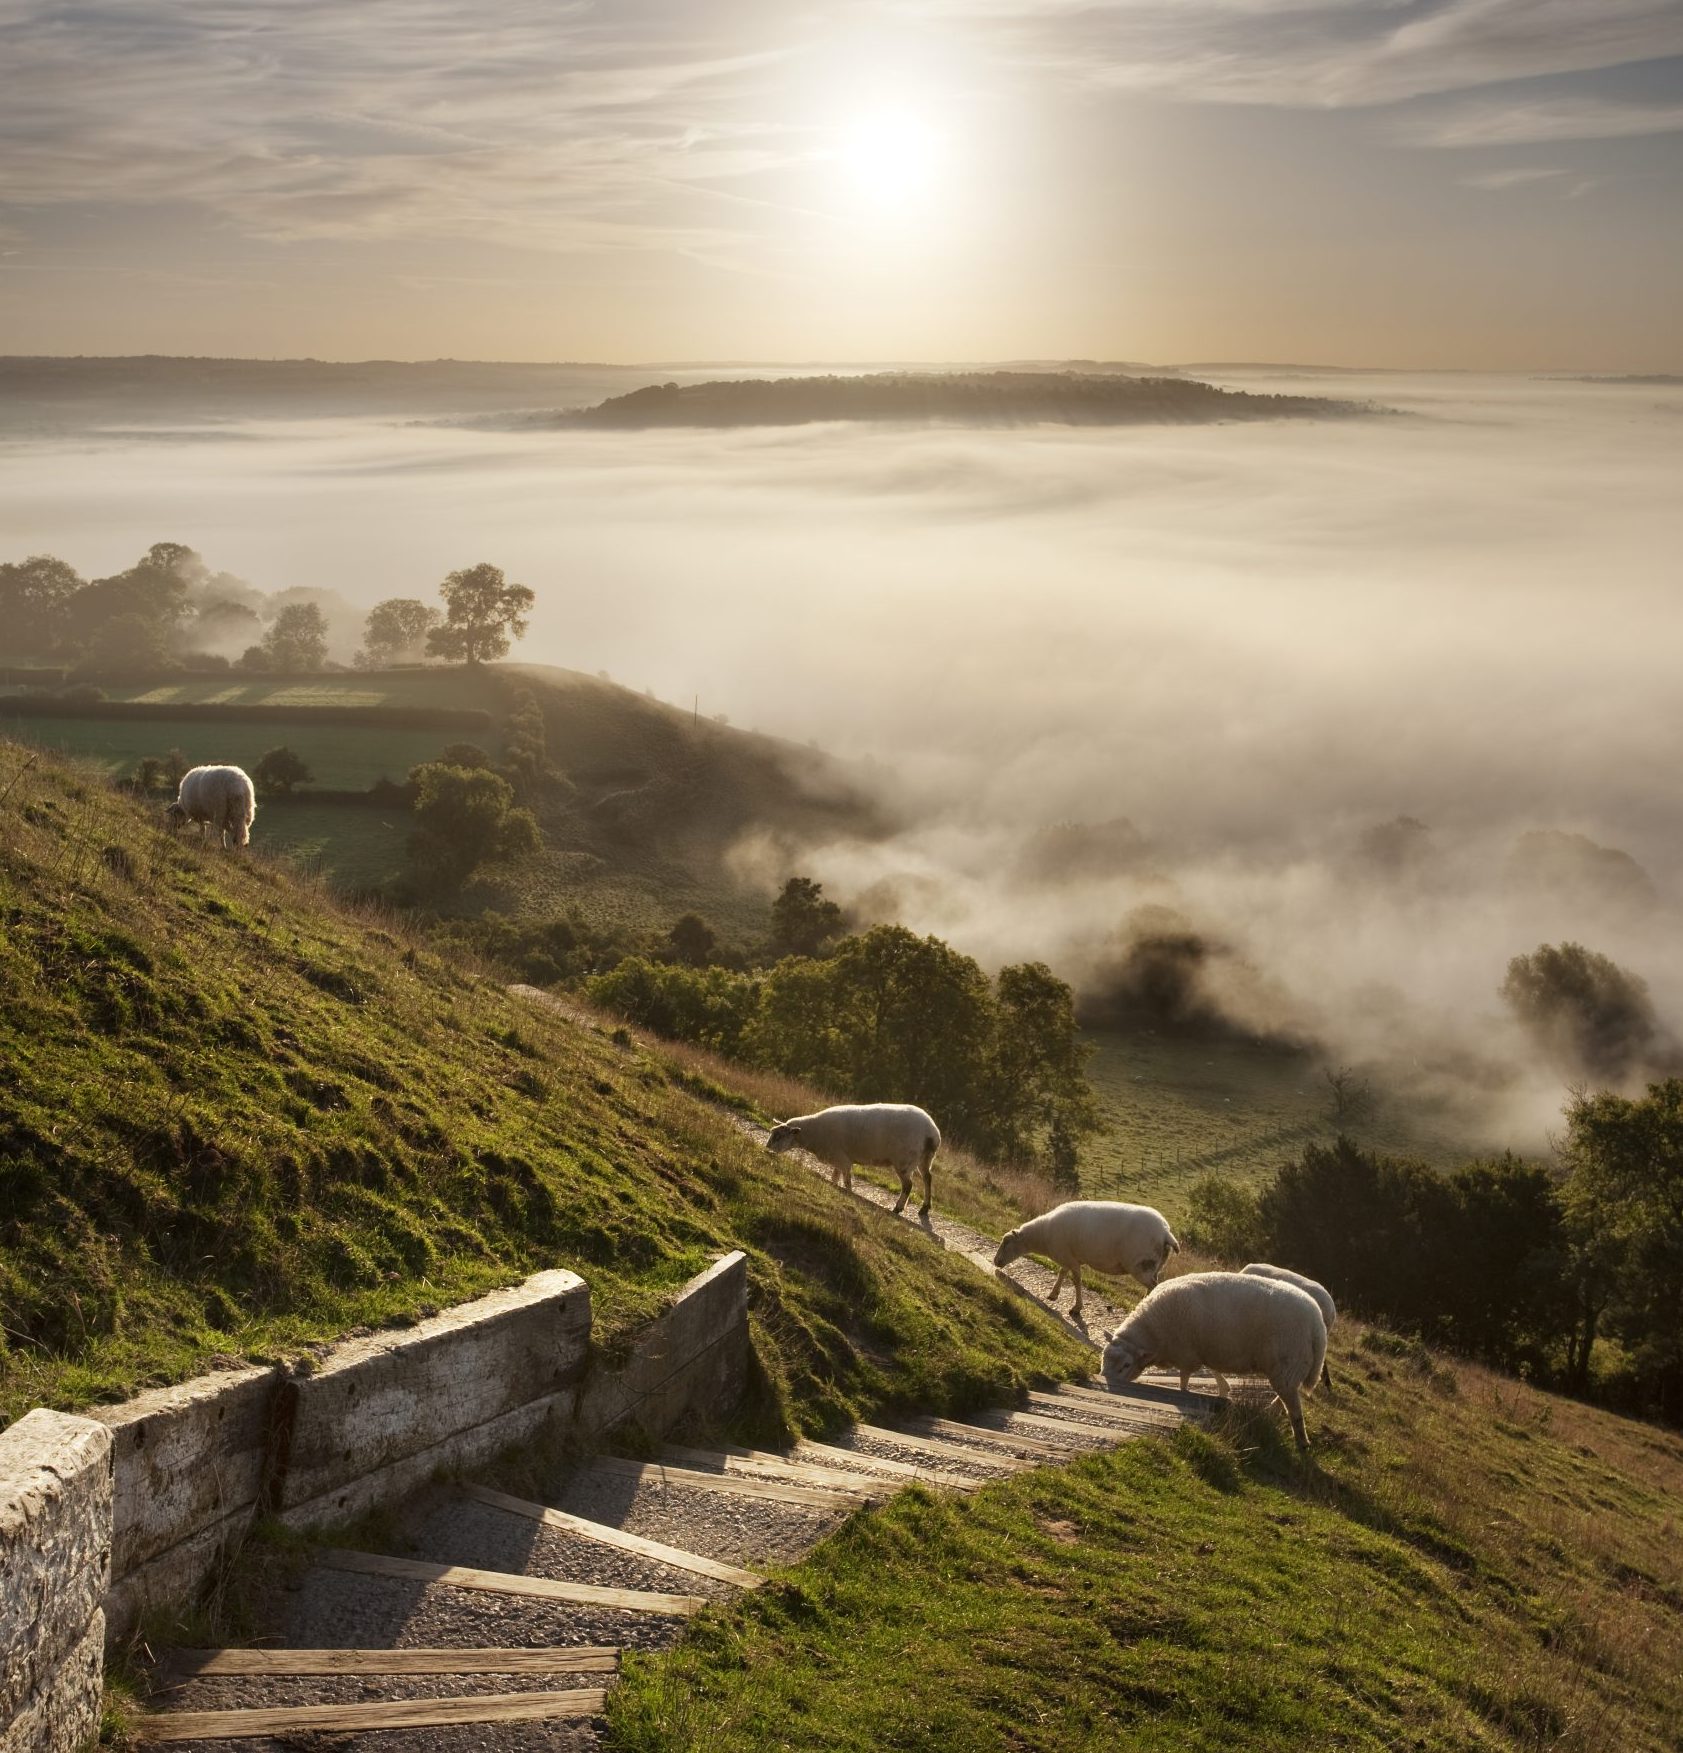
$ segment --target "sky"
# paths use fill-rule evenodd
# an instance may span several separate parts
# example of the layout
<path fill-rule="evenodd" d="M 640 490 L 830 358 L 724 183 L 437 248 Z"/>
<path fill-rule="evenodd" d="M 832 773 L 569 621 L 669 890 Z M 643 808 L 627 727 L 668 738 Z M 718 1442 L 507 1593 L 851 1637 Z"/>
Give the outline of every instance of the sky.
<path fill-rule="evenodd" d="M 0 0 L 0 351 L 38 353 L 603 360 L 1256 360 L 1495 370 L 1683 372 L 1683 0 L 557 0 Z"/>

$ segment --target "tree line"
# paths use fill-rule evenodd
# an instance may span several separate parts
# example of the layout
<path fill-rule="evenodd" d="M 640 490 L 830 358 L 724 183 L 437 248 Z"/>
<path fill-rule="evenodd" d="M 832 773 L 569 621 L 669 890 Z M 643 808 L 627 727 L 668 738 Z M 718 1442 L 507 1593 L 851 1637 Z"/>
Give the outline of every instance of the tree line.
<path fill-rule="evenodd" d="M 1192 1189 L 1188 1242 L 1226 1262 L 1271 1258 L 1325 1282 L 1342 1304 L 1418 1337 L 1514 1373 L 1634 1412 L 1683 1424 L 1683 1077 L 1651 1082 L 1640 1096 L 1604 1090 L 1573 1095 L 1556 1166 L 1505 1157 L 1444 1174 L 1426 1165 L 1364 1150 L 1347 1138 L 1307 1148 L 1255 1191 L 1209 1176 Z"/>
<path fill-rule="evenodd" d="M 0 564 L 0 622 L 9 652 L 72 667 L 81 676 L 189 668 L 293 673 L 321 670 L 330 663 L 331 615 L 350 613 L 336 593 L 304 587 L 266 594 L 232 573 L 213 570 L 195 550 L 181 543 L 158 542 L 129 569 L 88 581 L 63 559 L 43 554 Z M 363 644 L 353 660 L 362 669 L 427 659 L 479 664 L 505 656 L 513 640 L 524 636 L 535 594 L 486 561 L 448 573 L 439 587 L 440 609 L 410 598 L 387 598 L 368 613 L 363 624 Z"/>

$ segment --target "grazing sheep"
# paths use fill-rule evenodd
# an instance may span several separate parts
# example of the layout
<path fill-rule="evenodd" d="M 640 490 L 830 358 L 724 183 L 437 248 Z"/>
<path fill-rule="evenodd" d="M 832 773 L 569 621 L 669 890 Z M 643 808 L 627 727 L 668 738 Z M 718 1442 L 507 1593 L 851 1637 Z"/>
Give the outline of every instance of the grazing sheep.
<path fill-rule="evenodd" d="M 1103 1372 L 1112 1390 L 1134 1380 L 1149 1363 L 1179 1370 L 1183 1391 L 1192 1370 L 1209 1368 L 1223 1397 L 1230 1393 L 1224 1372 L 1264 1375 L 1287 1410 L 1299 1449 L 1309 1447 L 1301 1409 L 1300 1392 L 1315 1385 L 1325 1363 L 1326 1327 L 1318 1305 L 1309 1293 L 1279 1279 L 1228 1272 L 1187 1274 L 1164 1283 L 1146 1296 L 1114 1333 L 1103 1354 Z"/>
<path fill-rule="evenodd" d="M 919 1216 L 929 1215 L 932 1190 L 932 1162 L 941 1142 L 940 1130 L 927 1112 L 910 1104 L 835 1105 L 814 1114 L 794 1117 L 775 1125 L 768 1138 L 766 1147 L 779 1154 L 799 1145 L 831 1169 L 832 1185 L 839 1181 L 851 1193 L 854 1165 L 895 1169 L 899 1176 L 902 1190 L 893 1211 L 900 1214 L 910 1195 L 914 1171 L 922 1180 L 923 1196 Z"/>
<path fill-rule="evenodd" d="M 236 846 L 247 846 L 256 812 L 255 793 L 251 778 L 240 768 L 230 765 L 208 765 L 193 768 L 181 778 L 177 799 L 164 811 L 171 828 L 178 829 L 189 820 L 201 824 L 201 841 L 212 827 L 218 831 L 220 844 L 226 849 L 230 833 Z"/>
<path fill-rule="evenodd" d="M 1253 1262 L 1241 1268 L 1244 1274 L 1271 1278 L 1294 1285 L 1308 1293 L 1316 1302 L 1321 1311 L 1329 1336 L 1337 1318 L 1337 1308 L 1331 1294 L 1317 1281 L 1286 1268 L 1264 1263 Z M 1324 1364 L 1320 1380 L 1330 1393 L 1333 1387 L 1329 1365 Z"/>
<path fill-rule="evenodd" d="M 1060 1268 L 1050 1295 L 1056 1301 L 1066 1272 L 1072 1274 L 1075 1296 L 1071 1313 L 1078 1318 L 1082 1312 L 1082 1267 L 1106 1273 L 1131 1275 L 1149 1289 L 1156 1285 L 1169 1252 L 1179 1252 L 1180 1245 L 1162 1214 L 1152 1207 L 1105 1201 L 1071 1201 L 1008 1232 L 995 1255 L 996 1269 L 1032 1252 L 1048 1257 Z"/>

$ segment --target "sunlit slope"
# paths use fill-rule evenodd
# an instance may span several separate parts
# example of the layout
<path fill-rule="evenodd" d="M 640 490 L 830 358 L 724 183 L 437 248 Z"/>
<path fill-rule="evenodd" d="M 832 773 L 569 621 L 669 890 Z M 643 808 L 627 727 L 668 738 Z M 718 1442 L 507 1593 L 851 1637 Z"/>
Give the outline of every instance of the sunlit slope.
<path fill-rule="evenodd" d="M 1421 1748 L 1662 1752 L 1683 1746 L 1683 1559 L 1676 1528 L 1683 1499 L 1683 1438 L 1563 1400 L 1343 1322 L 1332 1349 L 1338 1396 L 1310 1402 L 1311 1460 L 1297 1460 L 1276 1410 L 1253 1411 L 1008 1481 L 966 1500 L 912 1492 L 823 1545 L 782 1584 L 698 1623 L 689 1641 L 664 1656 L 635 1660 L 610 1702 L 610 1746 L 640 1753 L 718 1746 L 873 1753 L 874 1748 L 1175 1751 Z"/>
<path fill-rule="evenodd" d="M 643 1051 L 530 1009 L 377 920 L 348 913 L 280 866 L 171 840 L 139 808 L 82 774 L 0 740 L 0 1333 L 0 1417 L 39 1401 L 71 1407 L 191 1373 L 216 1356 L 271 1356 L 360 1324 L 396 1320 L 547 1266 L 568 1265 L 588 1276 L 608 1334 L 651 1311 L 664 1293 L 727 1247 L 749 1249 L 762 1386 L 749 1420 L 761 1435 L 897 1402 L 961 1405 L 1035 1371 L 1067 1371 L 1081 1361 L 1067 1341 L 1022 1302 L 750 1145 L 684 1075 Z"/>

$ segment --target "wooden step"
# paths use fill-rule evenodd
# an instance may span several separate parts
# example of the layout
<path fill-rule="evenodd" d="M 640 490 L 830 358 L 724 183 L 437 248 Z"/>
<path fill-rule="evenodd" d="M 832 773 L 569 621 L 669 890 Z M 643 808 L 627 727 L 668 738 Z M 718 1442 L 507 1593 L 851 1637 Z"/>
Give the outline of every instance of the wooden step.
<path fill-rule="evenodd" d="M 1145 1401 L 1109 1393 L 1078 1396 L 1061 1392 L 1051 1393 L 1030 1392 L 1028 1396 L 1031 1406 L 1063 1408 L 1079 1417 L 1115 1421 L 1118 1428 L 1138 1429 L 1145 1426 L 1155 1427 L 1178 1418 L 1178 1414 L 1154 1401 Z"/>
<path fill-rule="evenodd" d="M 274 1648 L 176 1649 L 167 1652 L 162 1663 L 176 1679 L 230 1676 L 292 1676 L 575 1673 L 614 1671 L 620 1654 L 618 1646 L 579 1646 L 575 1647 L 520 1648 L 296 1649 Z"/>
<path fill-rule="evenodd" d="M 868 1439 L 892 1443 L 939 1458 L 963 1460 L 974 1465 L 1008 1473 L 1029 1469 L 1035 1464 L 1029 1460 L 996 1452 L 983 1452 L 964 1445 L 906 1432 L 861 1424 L 854 1427 L 855 1433 Z"/>
<path fill-rule="evenodd" d="M 776 1479 L 854 1495 L 867 1502 L 879 1502 L 899 1489 L 898 1483 L 816 1464 L 794 1461 L 771 1452 L 733 1449 L 708 1451 L 667 1444 L 662 1450 L 662 1456 L 682 1465 L 713 1472 Z"/>
<path fill-rule="evenodd" d="M 682 1616 L 693 1615 L 708 1604 L 702 1597 L 616 1588 L 352 1551 L 333 1547 L 318 1550 L 315 1561 L 329 1568 L 500 1594 L 532 1597 L 634 1611 Z"/>
<path fill-rule="evenodd" d="M 768 1477 L 685 1468 L 656 1462 L 642 1463 L 617 1457 L 597 1456 L 588 1463 L 590 1468 L 625 1478 L 724 1494 L 785 1503 L 790 1505 L 836 1512 L 858 1510 L 865 1501 L 859 1494 L 806 1485 L 797 1485 Z"/>
<path fill-rule="evenodd" d="M 760 1574 L 613 1527 L 496 1491 L 475 1483 L 461 1486 L 463 1494 L 479 1502 L 666 1565 L 747 1588 L 758 1587 L 765 1579 Z"/>
<path fill-rule="evenodd" d="M 812 1454 L 819 1460 L 856 1458 L 874 1472 L 906 1477 L 928 1485 L 935 1485 L 967 1492 L 977 1490 L 985 1482 L 963 1474 L 874 1455 L 869 1453 L 802 1440 L 797 1448 L 797 1455 Z"/>
<path fill-rule="evenodd" d="M 1002 1431 L 989 1426 L 978 1425 L 931 1416 L 917 1420 L 917 1427 L 943 1437 L 974 1440 L 985 1444 L 1008 1447 L 1047 1459 L 1068 1459 L 1071 1451 L 1068 1446 L 1019 1433 Z"/>
<path fill-rule="evenodd" d="M 521 1722 L 596 1716 L 603 1710 L 606 1692 L 600 1687 L 557 1691 L 539 1691 L 467 1697 L 166 1713 L 139 1716 L 135 1721 L 136 1738 L 150 1742 L 215 1740 L 309 1732 L 322 1733 L 422 1728 L 458 1724 Z"/>
<path fill-rule="evenodd" d="M 1074 1420 L 1041 1413 L 1013 1410 L 1009 1415 L 1013 1425 L 1004 1428 L 1014 1428 L 1019 1424 L 1050 1432 L 1069 1433 L 1078 1437 L 1112 1443 L 1123 1440 L 1128 1433 L 1117 1425 L 1078 1422 Z"/>

